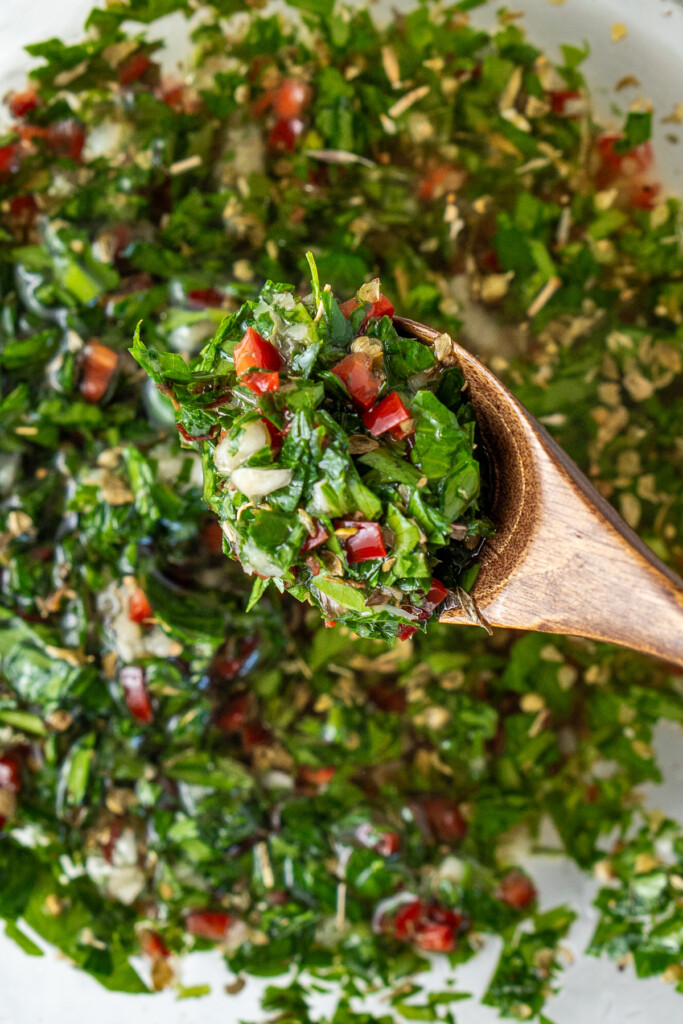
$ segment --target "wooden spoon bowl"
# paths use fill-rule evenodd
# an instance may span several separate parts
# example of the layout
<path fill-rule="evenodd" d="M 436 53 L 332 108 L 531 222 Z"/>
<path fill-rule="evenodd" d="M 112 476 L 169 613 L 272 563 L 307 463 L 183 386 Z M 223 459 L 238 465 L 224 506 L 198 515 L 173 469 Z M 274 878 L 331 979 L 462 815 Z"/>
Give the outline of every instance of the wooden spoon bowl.
<path fill-rule="evenodd" d="M 481 435 L 491 462 L 491 492 L 488 510 L 498 532 L 486 542 L 480 556 L 481 570 L 471 593 L 483 618 L 492 626 L 580 636 L 614 643 L 659 657 L 683 668 L 683 582 L 649 549 L 598 492 L 537 420 L 525 409 L 495 375 L 465 349 L 455 343 L 455 353 L 468 384 Z M 440 332 L 411 320 L 394 317 L 396 328 L 431 345 Z M 440 621 L 458 623 L 471 621 L 463 609 L 453 608 L 443 613 Z"/>

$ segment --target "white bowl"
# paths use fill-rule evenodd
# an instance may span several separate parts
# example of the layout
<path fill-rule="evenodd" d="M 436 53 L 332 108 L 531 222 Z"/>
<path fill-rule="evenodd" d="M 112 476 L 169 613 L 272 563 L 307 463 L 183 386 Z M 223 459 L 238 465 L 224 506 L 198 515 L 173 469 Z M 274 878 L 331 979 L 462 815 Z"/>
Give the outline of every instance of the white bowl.
<path fill-rule="evenodd" d="M 683 0 L 511 0 L 511 6 L 526 13 L 520 23 L 527 26 L 530 39 L 558 58 L 560 43 L 589 44 L 592 52 L 584 66 L 598 112 L 607 127 L 619 125 L 631 102 L 642 97 L 655 104 L 654 137 L 659 177 L 673 191 L 683 191 L 683 139 L 680 148 L 666 136 L 683 135 L 683 125 L 662 121 L 683 98 Z M 218 953 L 196 954 L 186 959 L 183 969 L 184 984 L 210 983 L 213 990 L 209 997 L 178 1003 L 170 991 L 147 997 L 106 992 L 85 974 L 70 967 L 38 939 L 46 954 L 41 960 L 26 956 L 12 941 L 0 934 L 1 1024 L 69 1024 L 82 1019 L 103 1024 L 218 1024 L 265 1019 L 258 1009 L 258 993 L 265 985 L 251 981 L 239 997 L 227 997 L 222 988 L 228 979 L 224 963 Z M 535 857 L 530 868 L 540 887 L 542 909 L 566 901 L 580 914 L 567 942 L 577 961 L 562 974 L 562 992 L 546 1006 L 547 1016 L 558 1024 L 649 1024 L 654 1020 L 683 1021 L 683 997 L 657 979 L 637 980 L 630 969 L 620 973 L 614 963 L 582 956 L 597 918 L 590 904 L 598 885 L 567 860 Z M 69 42 L 77 39 L 92 0 L 0 0 L 0 94 L 19 85 L 31 62 L 21 47 L 56 35 Z M 650 787 L 649 805 L 664 807 L 667 813 L 683 819 L 683 749 L 678 728 L 661 726 L 657 745 L 667 780 L 665 787 Z M 495 940 L 470 964 L 458 972 L 457 990 L 473 992 L 474 999 L 457 1007 L 458 1024 L 492 1024 L 500 1019 L 494 1011 L 478 1004 L 496 961 L 498 944 Z M 173 40 L 170 64 L 183 55 L 176 22 L 165 19 L 165 27 L 153 26 L 156 38 L 168 31 Z M 471 13 L 474 23 L 490 27 L 502 0 L 490 2 Z M 437 960 L 429 980 L 430 987 L 441 987 L 446 972 L 444 962 Z M 380 0 L 376 10 L 409 9 L 412 0 Z M 628 74 L 640 82 L 615 93 L 614 85 Z M 613 43 L 611 30 L 617 22 L 626 26 L 626 37 Z M 367 1008 L 387 1013 L 386 1003 Z"/>

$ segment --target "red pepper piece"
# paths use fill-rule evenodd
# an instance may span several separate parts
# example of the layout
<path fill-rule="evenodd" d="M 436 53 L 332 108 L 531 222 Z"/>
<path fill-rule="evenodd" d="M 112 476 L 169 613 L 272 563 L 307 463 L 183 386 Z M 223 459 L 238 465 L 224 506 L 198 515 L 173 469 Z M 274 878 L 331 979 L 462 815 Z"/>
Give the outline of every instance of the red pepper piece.
<path fill-rule="evenodd" d="M 143 588 L 137 587 L 130 595 L 128 607 L 129 620 L 140 624 L 153 617 L 153 612 Z"/>
<path fill-rule="evenodd" d="M 397 392 L 391 392 L 363 415 L 363 422 L 373 436 L 379 436 L 411 418 L 411 414 L 404 404 Z"/>
<path fill-rule="evenodd" d="M 21 789 L 21 773 L 19 763 L 16 757 L 11 754 L 6 754 L 0 757 L 0 789 L 16 793 Z"/>
<path fill-rule="evenodd" d="M 347 561 L 350 565 L 376 558 L 386 558 L 386 551 L 380 526 L 377 522 L 340 519 L 335 521 L 335 529 L 355 529 L 354 535 L 339 538 L 345 550 Z"/>
<path fill-rule="evenodd" d="M 278 120 L 270 131 L 268 138 L 268 144 L 270 149 L 276 151 L 282 151 L 290 153 L 294 151 L 297 140 L 304 130 L 304 122 L 298 118 L 287 118 Z"/>
<path fill-rule="evenodd" d="M 361 304 L 357 298 L 353 297 L 340 304 L 340 309 L 344 316 L 348 319 L 351 315 Z"/>
<path fill-rule="evenodd" d="M 556 114 L 562 116 L 568 116 L 572 119 L 577 119 L 581 116 L 575 113 L 566 115 L 566 106 L 571 100 L 580 99 L 582 96 L 581 92 L 576 90 L 549 90 L 546 94 L 551 106 L 551 111 Z"/>
<path fill-rule="evenodd" d="M 188 292 L 188 300 L 192 303 L 202 308 L 211 307 L 221 307 L 224 297 L 222 293 L 212 288 L 193 290 Z"/>
<path fill-rule="evenodd" d="M 327 628 L 333 628 L 338 624 L 336 620 L 325 619 L 324 623 L 324 627 Z"/>
<path fill-rule="evenodd" d="M 388 857 L 395 854 L 399 851 L 401 843 L 399 833 L 389 831 L 382 834 L 373 848 L 382 856 Z"/>
<path fill-rule="evenodd" d="M 81 124 L 74 119 L 70 118 L 53 123 L 47 130 L 47 141 L 55 156 L 71 159 L 76 162 L 80 162 L 85 144 L 86 136 L 85 131 Z"/>
<path fill-rule="evenodd" d="M 642 183 L 634 188 L 631 192 L 629 198 L 629 202 L 632 207 L 645 210 L 651 210 L 655 207 L 660 189 L 659 183 Z"/>
<path fill-rule="evenodd" d="M 170 956 L 170 952 L 162 937 L 156 931 L 150 930 L 145 930 L 140 937 L 140 944 L 143 952 L 152 960 L 166 959 Z"/>
<path fill-rule="evenodd" d="M 369 311 L 360 328 L 364 330 L 371 319 L 376 319 L 385 316 L 394 317 L 394 305 L 381 293 L 379 300 L 371 304 Z"/>
<path fill-rule="evenodd" d="M 307 536 L 302 545 L 300 551 L 303 553 L 307 552 L 321 545 L 327 540 L 329 535 L 327 531 L 324 527 L 318 520 L 314 520 L 316 528 L 316 532 L 314 536 Z"/>
<path fill-rule="evenodd" d="M 644 174 L 651 168 L 653 161 L 653 152 L 650 142 L 645 142 L 635 147 L 626 153 L 620 153 L 616 151 L 615 144 L 621 140 L 623 136 L 616 134 L 604 134 L 597 139 L 597 147 L 601 164 L 596 175 L 596 183 L 599 188 L 604 188 L 611 184 L 619 177 L 635 178 Z"/>
<path fill-rule="evenodd" d="M 336 768 L 331 766 L 315 768 L 308 766 L 300 766 L 298 772 L 298 779 L 301 784 L 317 787 L 327 786 L 336 773 Z"/>
<path fill-rule="evenodd" d="M 431 797 L 422 801 L 422 807 L 427 818 L 428 823 L 438 840 L 449 843 L 459 843 L 464 839 L 467 832 L 467 823 L 463 817 L 457 802 L 449 798 Z"/>
<path fill-rule="evenodd" d="M 382 380 L 373 371 L 371 358 L 365 353 L 360 352 L 348 354 L 330 369 L 342 382 L 355 402 L 365 411 L 371 407 L 377 398 L 382 385 Z"/>
<path fill-rule="evenodd" d="M 36 90 L 31 87 L 13 93 L 9 100 L 9 109 L 12 116 L 16 118 L 22 118 L 37 108 L 38 104 L 38 96 Z"/>
<path fill-rule="evenodd" d="M 0 148 L 0 180 L 7 178 L 18 170 L 20 163 L 20 146 L 16 143 L 12 143 Z"/>
<path fill-rule="evenodd" d="M 219 729 L 226 733 L 237 732 L 241 730 L 246 720 L 248 709 L 248 694 L 242 693 L 234 696 L 229 702 L 221 713 L 216 723 Z"/>
<path fill-rule="evenodd" d="M 500 899 L 510 907 L 520 910 L 526 908 L 535 901 L 537 895 L 536 888 L 528 876 L 518 869 L 512 869 L 501 881 L 498 892 Z"/>
<path fill-rule="evenodd" d="M 126 704 L 133 717 L 145 724 L 151 724 L 154 719 L 153 709 L 146 688 L 143 669 L 138 666 L 127 666 L 122 668 L 119 677 L 124 694 Z"/>
<path fill-rule="evenodd" d="M 414 944 L 425 952 L 446 953 L 453 952 L 456 947 L 456 937 L 452 928 L 445 924 L 427 922 L 417 927 L 414 939 Z"/>
<path fill-rule="evenodd" d="M 394 919 L 394 938 L 404 941 L 412 939 L 422 911 L 422 904 L 418 899 L 401 905 L 398 910 Z"/>
<path fill-rule="evenodd" d="M 186 916 L 185 923 L 187 932 L 194 936 L 211 941 L 220 942 L 225 938 L 228 930 L 233 922 L 233 919 L 229 913 L 204 910 L 193 910 Z"/>
<path fill-rule="evenodd" d="M 397 639 L 401 641 L 405 641 L 411 638 L 418 631 L 419 627 L 412 624 L 400 624 L 397 630 Z"/>
<path fill-rule="evenodd" d="M 113 350 L 97 342 L 89 342 L 82 351 L 80 391 L 84 401 L 95 404 L 103 398 L 116 371 L 118 363 L 118 354 Z"/>
<path fill-rule="evenodd" d="M 419 621 L 425 621 L 431 617 L 436 607 L 438 607 L 448 595 L 448 590 L 442 583 L 433 577 L 430 589 L 427 594 L 422 608 L 416 610 Z"/>
<path fill-rule="evenodd" d="M 245 374 L 240 382 L 250 389 L 255 394 L 264 394 L 262 393 L 277 391 L 279 387 L 279 375 L 278 371 L 260 372 L 257 371 Z"/>
<path fill-rule="evenodd" d="M 151 60 L 145 54 L 137 52 L 133 54 L 118 65 L 117 70 L 117 78 L 120 84 L 126 86 L 141 78 L 151 65 Z"/>
<path fill-rule="evenodd" d="M 263 370 L 274 371 L 280 369 L 282 362 L 277 348 L 258 334 L 253 328 L 249 327 L 238 345 L 234 349 L 233 355 L 236 374 L 239 377 L 251 370 Z"/>
<path fill-rule="evenodd" d="M 274 100 L 274 109 L 278 118 L 283 119 L 298 118 L 309 104 L 311 96 L 311 91 L 308 84 L 286 77 L 276 92 Z"/>

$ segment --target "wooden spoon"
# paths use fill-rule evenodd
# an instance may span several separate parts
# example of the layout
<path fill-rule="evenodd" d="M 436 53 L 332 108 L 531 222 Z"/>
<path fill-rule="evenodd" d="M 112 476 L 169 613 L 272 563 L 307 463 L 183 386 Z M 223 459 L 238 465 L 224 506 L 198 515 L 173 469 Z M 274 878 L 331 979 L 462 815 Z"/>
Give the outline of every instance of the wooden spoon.
<path fill-rule="evenodd" d="M 480 613 L 491 626 L 573 635 L 614 643 L 656 656 L 683 668 L 683 582 L 633 532 L 535 418 L 487 368 L 460 345 L 453 346 L 466 380 L 482 438 L 491 460 L 491 496 L 488 510 L 498 533 L 486 542 L 480 555 L 481 571 L 471 592 Z M 394 317 L 397 328 L 431 345 L 440 333 L 412 320 Z M 443 612 L 440 621 L 458 623 L 471 622 L 464 609 L 454 608 Z"/>

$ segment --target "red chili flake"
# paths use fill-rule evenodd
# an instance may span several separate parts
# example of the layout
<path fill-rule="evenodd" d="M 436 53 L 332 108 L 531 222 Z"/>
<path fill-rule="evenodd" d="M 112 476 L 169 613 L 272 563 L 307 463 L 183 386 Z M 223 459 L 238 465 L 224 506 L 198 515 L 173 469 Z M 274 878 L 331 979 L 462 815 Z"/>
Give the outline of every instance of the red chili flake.
<path fill-rule="evenodd" d="M 143 588 L 138 587 L 130 594 L 128 609 L 129 619 L 134 622 L 140 624 L 153 617 L 153 612 Z"/>
<path fill-rule="evenodd" d="M 290 153 L 294 151 L 297 140 L 304 130 L 305 126 L 303 121 L 298 118 L 279 119 L 270 131 L 268 138 L 268 144 L 270 149 L 276 151 L 282 151 Z"/>
<path fill-rule="evenodd" d="M 120 84 L 126 86 L 139 79 L 143 76 L 152 63 L 148 56 L 139 52 L 133 54 L 117 66 L 117 78 Z"/>
<path fill-rule="evenodd" d="M 186 930 L 193 936 L 211 941 L 220 942 L 225 938 L 228 930 L 233 922 L 233 917 L 229 913 L 204 910 L 195 910 L 188 913 L 185 919 Z"/>
<path fill-rule="evenodd" d="M 501 880 L 498 892 L 499 898 L 510 907 L 520 910 L 526 908 L 535 901 L 537 894 L 536 888 L 528 876 L 518 869 L 513 869 Z"/>
<path fill-rule="evenodd" d="M 458 803 L 453 799 L 438 797 L 431 797 L 423 800 L 421 804 L 429 825 L 438 840 L 449 843 L 459 843 L 464 839 L 467 832 L 467 823 L 463 817 Z"/>
<path fill-rule="evenodd" d="M 82 396 L 85 401 L 94 404 L 100 402 L 105 395 L 118 366 L 118 354 L 110 348 L 94 341 L 87 344 L 82 351 L 80 367 L 82 374 L 79 387 Z"/>
<path fill-rule="evenodd" d="M 145 683 L 144 670 L 139 666 L 126 666 L 120 670 L 119 678 L 124 694 L 126 704 L 133 717 L 145 724 L 151 724 L 155 718 Z"/>
<path fill-rule="evenodd" d="M 38 104 L 38 96 L 35 88 L 30 87 L 13 93 L 9 100 L 9 109 L 12 116 L 16 118 L 22 118 L 37 108 Z"/>

